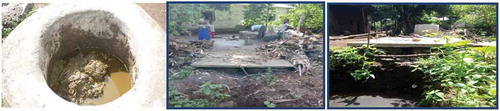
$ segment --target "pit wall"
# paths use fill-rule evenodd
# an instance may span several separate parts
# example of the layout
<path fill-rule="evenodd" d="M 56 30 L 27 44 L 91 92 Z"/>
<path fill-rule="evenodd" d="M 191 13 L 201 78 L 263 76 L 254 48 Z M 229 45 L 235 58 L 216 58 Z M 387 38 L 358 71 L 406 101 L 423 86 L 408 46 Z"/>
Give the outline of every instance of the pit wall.
<path fill-rule="evenodd" d="M 141 8 L 135 4 L 110 2 L 103 2 L 101 3 L 70 3 L 52 4 L 39 10 L 21 23 L 17 27 L 3 42 L 2 47 L 2 97 L 3 103 L 8 107 L 55 107 L 59 108 L 72 107 L 155 107 L 164 108 L 166 105 L 166 57 L 166 39 L 164 30 Z M 127 64 L 130 72 L 133 76 L 133 88 L 119 98 L 107 104 L 96 106 L 79 106 L 73 103 L 66 101 L 53 92 L 48 86 L 45 80 L 47 73 L 50 59 L 61 57 L 61 56 L 80 47 L 95 47 L 102 48 L 108 52 L 117 56 Z"/>
<path fill-rule="evenodd" d="M 391 63 L 385 63 L 381 66 L 374 66 L 370 69 L 375 76 L 375 79 L 370 78 L 369 80 L 365 81 L 362 80 L 356 81 L 354 79 L 347 70 L 352 70 L 354 69 L 342 68 L 343 69 L 330 70 L 330 95 L 338 93 L 393 93 L 406 94 L 418 97 L 422 94 L 424 82 L 422 78 L 424 73 L 418 71 L 412 72 L 412 68 L 409 66 L 399 66 L 395 64 Z M 417 87 L 413 89 L 412 85 L 416 85 Z"/>

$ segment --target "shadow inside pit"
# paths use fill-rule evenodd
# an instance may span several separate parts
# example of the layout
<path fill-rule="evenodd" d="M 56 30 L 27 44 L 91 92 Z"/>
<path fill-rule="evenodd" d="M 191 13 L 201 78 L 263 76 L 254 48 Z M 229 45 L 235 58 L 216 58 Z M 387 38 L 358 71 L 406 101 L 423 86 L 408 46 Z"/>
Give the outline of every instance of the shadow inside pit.
<path fill-rule="evenodd" d="M 330 87 L 331 107 L 380 107 L 418 107 L 417 104 L 420 99 L 423 92 L 423 87 L 426 83 L 422 80 L 423 73 L 418 71 L 412 72 L 412 68 L 409 66 L 399 66 L 393 63 L 382 63 L 382 66 L 372 67 L 371 72 L 375 75 L 376 79 L 370 79 L 366 81 L 355 81 L 353 77 L 349 73 L 347 68 L 339 68 L 330 71 Z"/>

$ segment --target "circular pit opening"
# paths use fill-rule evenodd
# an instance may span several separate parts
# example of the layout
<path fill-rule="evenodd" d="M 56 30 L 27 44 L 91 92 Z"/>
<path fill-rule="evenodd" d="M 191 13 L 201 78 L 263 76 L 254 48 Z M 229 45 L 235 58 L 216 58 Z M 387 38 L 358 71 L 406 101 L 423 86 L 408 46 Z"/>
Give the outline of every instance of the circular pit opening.
<path fill-rule="evenodd" d="M 133 87 L 135 75 L 133 54 L 129 51 L 128 37 L 124 33 L 127 29 L 123 27 L 122 23 L 110 13 L 102 11 L 86 11 L 66 15 L 52 23 L 47 29 L 43 31 L 42 40 L 42 46 L 45 53 L 41 60 L 47 65 L 44 76 L 48 86 L 59 96 L 68 101 L 81 105 L 99 105 L 111 102 L 124 94 Z"/>

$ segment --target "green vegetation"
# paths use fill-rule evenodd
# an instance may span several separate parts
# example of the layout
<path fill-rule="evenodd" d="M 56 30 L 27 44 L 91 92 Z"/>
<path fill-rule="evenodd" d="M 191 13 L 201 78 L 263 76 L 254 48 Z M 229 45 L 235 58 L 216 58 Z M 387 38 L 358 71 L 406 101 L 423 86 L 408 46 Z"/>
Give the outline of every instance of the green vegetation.
<path fill-rule="evenodd" d="M 265 74 L 261 74 L 256 77 L 257 80 L 261 80 L 265 82 L 268 86 L 271 86 L 275 84 L 277 82 L 275 82 L 277 78 L 271 68 L 268 68 Z"/>
<path fill-rule="evenodd" d="M 487 36 L 496 35 L 496 30 L 497 26 L 496 19 L 497 18 L 496 13 L 496 5 L 452 5 L 451 7 L 453 14 L 457 16 L 459 19 L 455 22 L 460 23 L 465 23 L 465 25 L 466 26 L 462 27 L 470 30 L 474 33 L 483 36 Z"/>
<path fill-rule="evenodd" d="M 3 21 L 2 26 L 3 26 L 2 31 L 2 38 L 6 38 L 20 23 L 30 16 L 35 12 L 36 12 L 36 9 L 35 8 L 31 8 L 31 10 L 29 12 L 22 15 L 19 17 L 20 18 L 14 19 L 10 21 Z"/>
<path fill-rule="evenodd" d="M 289 19 L 289 23 L 290 25 L 297 27 L 300 20 L 302 16 L 304 18 L 303 19 L 300 25 L 303 29 L 310 29 L 316 31 L 314 32 L 322 31 L 323 27 L 323 18 L 324 20 L 323 11 L 323 4 L 297 4 L 294 9 L 289 10 L 289 12 L 279 17 L 279 20 L 273 23 L 277 26 L 281 25 L 285 19 Z"/>
<path fill-rule="evenodd" d="M 411 34 L 414 30 L 414 24 L 420 24 L 429 23 L 427 16 L 443 17 L 449 14 L 449 5 L 373 5 L 376 11 L 372 14 L 370 18 L 369 18 L 372 23 L 379 22 L 378 25 L 374 25 L 376 29 L 393 30 L 388 34 L 393 35 L 397 35 L 401 34 L 403 35 L 407 35 Z"/>
<path fill-rule="evenodd" d="M 425 86 L 425 91 L 424 96 L 420 102 L 420 105 L 425 106 L 461 107 L 496 107 L 496 47 L 478 47 L 474 48 L 466 46 L 469 41 L 463 41 L 465 42 L 452 43 L 437 47 L 431 49 L 433 53 L 439 54 L 439 56 L 431 56 L 427 58 L 420 58 L 417 65 L 413 66 L 416 70 L 422 71 L 425 75 L 424 80 L 430 84 Z"/>
<path fill-rule="evenodd" d="M 497 38 L 493 37 L 496 32 L 496 5 L 372 5 L 375 11 L 370 17 L 369 19 L 374 29 L 390 30 L 389 34 L 392 35 L 400 35 L 398 34 L 407 35 L 413 33 L 415 24 L 439 24 L 441 28 L 448 30 L 453 29 L 466 29 L 476 35 L 482 36 L 484 38 Z"/>
<path fill-rule="evenodd" d="M 174 75 L 170 77 L 173 79 L 182 79 L 187 77 L 190 76 L 194 68 L 190 66 L 188 66 L 182 69 L 181 70 L 177 75 Z"/>
<path fill-rule="evenodd" d="M 369 47 L 365 45 L 366 46 L 358 47 L 350 47 L 339 50 L 330 50 L 330 69 L 333 70 L 340 68 L 345 69 L 347 69 L 350 74 L 356 81 L 363 80 L 365 81 L 371 78 L 375 79 L 375 77 L 371 72 L 370 68 L 374 62 L 375 61 L 374 56 L 377 54 L 383 54 L 384 52 L 373 47 Z"/>
<path fill-rule="evenodd" d="M 267 107 L 272 107 L 272 108 L 276 107 L 276 104 L 273 103 L 268 101 L 264 101 L 264 103 L 266 106 Z"/>
<path fill-rule="evenodd" d="M 213 102 L 218 103 L 224 100 L 229 98 L 231 96 L 223 92 L 225 87 L 226 89 L 228 86 L 224 84 L 212 84 L 211 82 L 207 82 L 198 87 L 201 88 L 197 91 L 196 91 L 197 93 L 201 92 L 206 96 Z M 229 88 L 228 89 L 229 91 Z"/>
<path fill-rule="evenodd" d="M 168 23 L 169 27 L 168 31 L 170 36 L 185 35 L 190 35 L 188 34 L 192 32 L 189 32 L 187 28 L 190 25 L 197 25 L 197 20 L 203 17 L 202 13 L 206 11 L 223 10 L 230 10 L 231 6 L 228 4 L 169 4 L 168 9 L 168 15 L 169 13 L 168 19 Z"/>
<path fill-rule="evenodd" d="M 257 25 L 260 24 L 265 25 L 269 24 L 270 21 L 274 20 L 274 18 L 276 15 L 276 8 L 274 8 L 272 4 L 250 4 L 244 7 L 245 9 L 243 12 L 244 19 L 242 23 L 243 26 L 249 27 L 253 25 Z"/>
<path fill-rule="evenodd" d="M 179 92 L 178 91 L 173 89 L 169 89 L 169 93 L 168 96 L 169 102 L 168 102 L 170 107 L 210 107 L 214 104 L 205 99 L 199 99 L 191 100 L 186 96 L 188 95 L 183 95 Z"/>
<path fill-rule="evenodd" d="M 226 87 L 228 92 L 230 90 L 229 89 L 227 85 L 221 84 L 212 84 L 211 82 L 207 82 L 199 86 L 199 90 L 195 91 L 195 95 L 201 93 L 206 97 L 208 98 L 204 99 L 195 99 L 193 100 L 189 99 L 188 95 L 183 94 L 178 91 L 173 89 L 169 89 L 168 100 L 169 98 L 169 106 L 174 107 L 212 107 L 216 104 L 228 99 L 229 99 L 230 95 L 225 93 L 224 92 Z"/>

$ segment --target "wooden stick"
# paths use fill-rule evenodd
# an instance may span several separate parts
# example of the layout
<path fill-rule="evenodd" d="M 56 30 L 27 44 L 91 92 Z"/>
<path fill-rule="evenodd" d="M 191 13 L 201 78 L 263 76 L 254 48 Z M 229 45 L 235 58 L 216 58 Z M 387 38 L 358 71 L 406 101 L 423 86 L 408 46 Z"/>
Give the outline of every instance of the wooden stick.
<path fill-rule="evenodd" d="M 436 54 L 433 53 L 429 54 L 416 54 L 402 55 L 375 55 L 375 57 L 380 58 L 393 58 L 408 57 L 414 57 L 425 56 L 438 55 Z"/>
<path fill-rule="evenodd" d="M 244 68 L 244 66 L 243 68 L 240 64 L 240 67 L 246 75 L 249 75 Z"/>
<path fill-rule="evenodd" d="M 273 103 L 279 103 L 291 101 L 295 101 L 299 99 L 282 99 L 280 100 L 267 100 Z"/>

